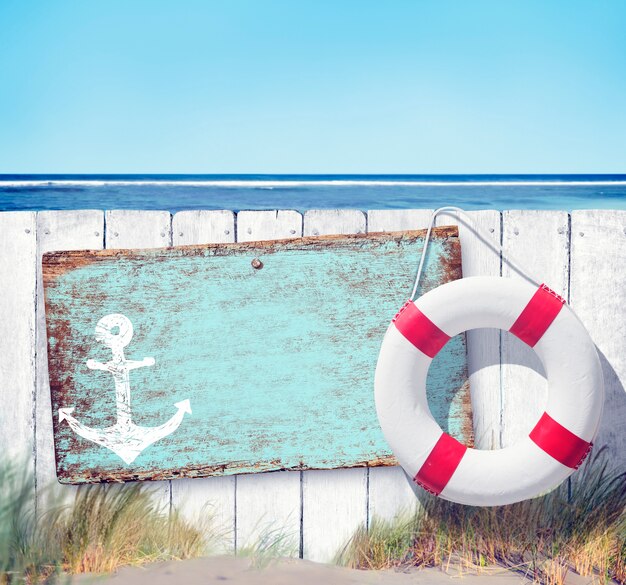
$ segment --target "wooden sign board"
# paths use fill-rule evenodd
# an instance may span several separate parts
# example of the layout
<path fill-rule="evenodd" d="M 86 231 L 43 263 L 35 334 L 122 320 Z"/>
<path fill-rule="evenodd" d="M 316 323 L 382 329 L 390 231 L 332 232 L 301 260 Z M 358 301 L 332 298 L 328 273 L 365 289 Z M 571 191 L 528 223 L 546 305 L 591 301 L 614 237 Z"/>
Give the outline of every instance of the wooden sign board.
<path fill-rule="evenodd" d="M 373 393 L 374 372 L 382 338 L 391 319 L 410 293 L 423 243 L 424 231 L 310 238 L 266 242 L 192 246 L 162 249 L 85 251 L 47 253 L 43 260 L 50 382 L 58 481 L 65 483 L 162 479 L 291 469 L 318 469 L 396 464 L 377 422 Z M 432 363 L 428 383 L 431 410 L 444 429 L 466 443 L 471 443 L 471 422 L 464 336 L 454 337 Z M 428 250 L 423 291 L 461 277 L 461 250 L 455 226 L 435 229 Z"/>

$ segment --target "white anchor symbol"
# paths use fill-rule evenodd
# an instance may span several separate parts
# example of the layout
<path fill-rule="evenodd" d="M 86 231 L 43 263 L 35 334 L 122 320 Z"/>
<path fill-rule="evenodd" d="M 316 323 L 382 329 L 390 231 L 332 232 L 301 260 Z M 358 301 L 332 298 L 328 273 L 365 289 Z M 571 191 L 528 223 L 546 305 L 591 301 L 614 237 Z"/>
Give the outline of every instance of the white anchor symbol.
<path fill-rule="evenodd" d="M 115 383 L 117 415 L 117 420 L 114 425 L 104 429 L 96 429 L 85 426 L 72 416 L 73 407 L 59 409 L 59 423 L 66 419 L 70 426 L 77 434 L 114 452 L 127 464 L 131 464 L 143 450 L 153 443 L 175 431 L 181 423 L 185 413 L 191 414 L 190 400 L 186 399 L 173 405 L 177 408 L 176 414 L 165 424 L 155 427 L 141 427 L 132 422 L 130 399 L 129 371 L 135 369 L 156 364 L 153 357 L 147 357 L 139 361 L 125 359 L 124 349 L 131 341 L 133 334 L 132 322 L 123 314 L 111 314 L 100 319 L 95 329 L 95 338 L 111 349 L 113 358 L 104 364 L 90 359 L 86 364 L 89 369 L 108 371 L 113 375 Z M 118 329 L 116 335 L 111 331 Z"/>

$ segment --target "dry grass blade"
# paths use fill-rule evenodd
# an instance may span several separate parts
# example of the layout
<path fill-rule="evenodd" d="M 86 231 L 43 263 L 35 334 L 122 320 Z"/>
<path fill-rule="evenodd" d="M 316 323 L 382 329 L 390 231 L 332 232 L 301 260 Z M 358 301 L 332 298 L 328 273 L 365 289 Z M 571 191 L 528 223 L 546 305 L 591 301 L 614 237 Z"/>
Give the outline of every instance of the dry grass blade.
<path fill-rule="evenodd" d="M 134 565 L 159 560 L 186 559 L 205 553 L 205 543 L 199 530 L 184 521 L 177 512 L 159 509 L 149 490 L 139 484 L 82 486 L 78 488 L 73 503 L 68 505 L 55 504 L 49 497 L 45 513 L 35 514 L 33 481 L 31 474 L 18 472 L 18 466 L 3 464 L 0 468 L 2 480 L 0 487 L 0 582 L 27 582 L 52 581 L 63 572 L 110 572 L 123 565 Z"/>
<path fill-rule="evenodd" d="M 561 584 L 570 568 L 582 575 L 597 574 L 603 578 L 612 578 L 622 584 L 626 582 L 626 474 L 609 469 L 605 451 L 601 449 L 567 482 L 544 496 L 507 506 L 484 508 L 464 506 L 431 497 L 426 499 L 423 506 L 414 514 L 401 514 L 392 521 L 384 521 L 374 518 L 368 530 L 363 528 L 356 532 L 338 556 L 338 562 L 351 567 L 376 569 L 407 566 L 439 566 L 453 561 L 460 567 L 478 569 L 487 565 L 501 565 L 523 573 L 539 582 L 552 585 Z"/>
<path fill-rule="evenodd" d="M 291 557 L 296 555 L 298 547 L 295 543 L 294 534 L 286 532 L 281 529 L 270 526 L 259 530 L 259 534 L 256 538 L 254 544 L 245 546 L 237 550 L 237 555 L 251 558 L 252 566 L 260 568 L 266 566 L 274 559 L 282 557 Z"/>
<path fill-rule="evenodd" d="M 190 527 L 176 514 L 170 516 L 164 511 L 157 508 L 151 495 L 140 483 L 131 485 L 85 486 L 78 489 L 73 505 L 61 517 L 59 538 L 64 544 L 64 568 L 71 573 L 84 572 L 109 572 L 122 565 L 139 564 L 155 560 L 188 558 L 199 555 L 203 550 L 203 543 L 198 531 Z"/>

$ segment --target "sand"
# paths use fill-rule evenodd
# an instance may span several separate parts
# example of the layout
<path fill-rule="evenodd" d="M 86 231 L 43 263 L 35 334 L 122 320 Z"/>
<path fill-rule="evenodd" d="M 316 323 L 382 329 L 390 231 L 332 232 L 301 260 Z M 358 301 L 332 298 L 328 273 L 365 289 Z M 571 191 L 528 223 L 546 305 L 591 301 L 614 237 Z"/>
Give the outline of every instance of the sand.
<path fill-rule="evenodd" d="M 122 568 L 117 574 L 105 576 L 81 575 L 71 582 L 83 585 L 90 583 L 118 585 L 203 585 L 211 584 L 230 585 L 370 585 L 407 585 L 411 584 L 450 585 L 461 582 L 465 585 L 518 585 L 531 583 L 524 576 L 501 568 L 488 568 L 479 574 L 460 573 L 457 567 L 447 573 L 435 568 L 404 572 L 392 571 L 360 571 L 295 559 L 283 559 L 272 561 L 264 567 L 258 567 L 250 558 L 225 556 L 181 561 L 156 563 L 142 567 Z M 592 578 L 583 578 L 570 572 L 566 580 L 567 585 L 584 585 L 593 583 Z"/>

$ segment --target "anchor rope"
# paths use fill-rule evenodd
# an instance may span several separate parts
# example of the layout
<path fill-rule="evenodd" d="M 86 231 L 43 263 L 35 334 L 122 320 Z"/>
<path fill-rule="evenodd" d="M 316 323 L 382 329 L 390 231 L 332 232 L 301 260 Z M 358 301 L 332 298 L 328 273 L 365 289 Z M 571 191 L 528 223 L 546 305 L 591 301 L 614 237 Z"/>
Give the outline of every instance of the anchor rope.
<path fill-rule="evenodd" d="M 440 213 L 451 212 L 455 212 L 463 216 L 475 234 L 486 245 L 493 251 L 497 252 L 501 259 L 503 250 L 502 242 L 495 246 L 492 238 L 485 234 L 467 212 L 461 208 L 453 206 L 444 206 L 434 210 L 430 218 L 428 227 L 421 254 L 417 272 L 412 292 L 409 299 L 410 301 L 414 301 L 416 295 L 425 262 L 427 247 L 429 243 L 433 226 L 436 218 Z M 511 269 L 530 282 L 538 286 L 542 284 L 529 275 L 531 272 L 511 254 L 507 254 L 507 262 Z"/>

